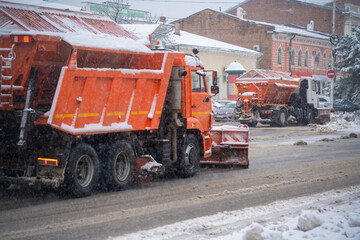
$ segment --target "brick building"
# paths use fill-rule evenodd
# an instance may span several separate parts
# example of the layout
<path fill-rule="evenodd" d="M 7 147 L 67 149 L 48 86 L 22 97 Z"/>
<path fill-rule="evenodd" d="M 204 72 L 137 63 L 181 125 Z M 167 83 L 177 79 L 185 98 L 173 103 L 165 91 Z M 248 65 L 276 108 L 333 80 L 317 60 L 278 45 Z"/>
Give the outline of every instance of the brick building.
<path fill-rule="evenodd" d="M 226 13 L 238 16 L 241 9 L 245 10 L 245 18 L 253 20 L 287 25 L 291 24 L 306 27 L 312 21 L 314 22 L 314 30 L 326 33 L 332 33 L 332 3 L 324 5 L 318 5 L 306 2 L 294 0 L 247 0 L 227 10 Z M 338 0 L 336 10 L 336 25 L 335 23 L 336 34 L 341 35 L 345 35 L 351 33 L 351 26 L 356 26 L 360 24 L 360 12 L 356 7 L 356 6 L 360 7 L 360 0 Z"/>
<path fill-rule="evenodd" d="M 308 31 L 303 28 L 288 27 L 283 25 L 272 24 L 244 19 L 233 15 L 208 9 L 205 9 L 186 18 L 175 21 L 183 30 L 240 46 L 256 50 L 264 54 L 259 63 L 259 68 L 276 70 L 280 71 L 291 72 L 293 76 L 310 76 L 327 81 L 326 74 L 331 54 L 331 45 L 329 41 L 329 34 L 326 34 L 314 31 Z"/>
<path fill-rule="evenodd" d="M 352 31 L 352 28 L 360 25 L 360 0 L 337 0 L 336 3 L 336 7 L 342 10 L 344 14 L 345 19 L 344 34 L 345 35 L 350 35 Z M 332 7 L 332 3 L 329 3 L 325 5 L 328 6 Z"/>

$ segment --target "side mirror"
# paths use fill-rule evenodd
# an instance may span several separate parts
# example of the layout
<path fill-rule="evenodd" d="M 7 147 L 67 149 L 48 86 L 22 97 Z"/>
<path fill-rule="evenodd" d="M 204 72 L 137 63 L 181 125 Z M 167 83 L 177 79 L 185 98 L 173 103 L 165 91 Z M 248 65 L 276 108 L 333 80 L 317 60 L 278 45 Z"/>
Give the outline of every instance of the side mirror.
<path fill-rule="evenodd" d="M 215 85 L 211 86 L 211 93 L 214 94 L 218 94 L 219 92 L 219 87 Z"/>
<path fill-rule="evenodd" d="M 214 71 L 212 73 L 213 84 L 211 85 L 216 86 L 218 85 L 217 78 L 217 73 L 218 72 Z"/>

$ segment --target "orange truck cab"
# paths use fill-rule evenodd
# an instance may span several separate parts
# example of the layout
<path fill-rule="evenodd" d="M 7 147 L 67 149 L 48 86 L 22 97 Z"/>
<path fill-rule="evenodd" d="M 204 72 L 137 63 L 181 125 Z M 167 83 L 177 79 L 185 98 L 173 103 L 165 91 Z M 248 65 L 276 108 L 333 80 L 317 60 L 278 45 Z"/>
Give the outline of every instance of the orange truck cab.
<path fill-rule="evenodd" d="M 134 181 L 148 181 L 151 177 L 169 171 L 175 171 L 179 176 L 190 177 L 198 172 L 200 164 L 230 164 L 248 166 L 248 126 L 212 128 L 213 118 L 211 112 L 211 93 L 217 93 L 216 72 L 212 72 L 213 84 L 211 92 L 206 79 L 207 73 L 197 56 L 176 52 L 150 50 L 132 35 L 107 18 L 91 14 L 0 2 L 4 21 L 0 34 L 0 126 L 0 184 L 5 187 L 12 183 L 40 184 L 62 189 L 71 195 L 77 197 L 90 195 L 94 188 L 100 183 L 108 189 L 121 189 L 127 187 Z"/>

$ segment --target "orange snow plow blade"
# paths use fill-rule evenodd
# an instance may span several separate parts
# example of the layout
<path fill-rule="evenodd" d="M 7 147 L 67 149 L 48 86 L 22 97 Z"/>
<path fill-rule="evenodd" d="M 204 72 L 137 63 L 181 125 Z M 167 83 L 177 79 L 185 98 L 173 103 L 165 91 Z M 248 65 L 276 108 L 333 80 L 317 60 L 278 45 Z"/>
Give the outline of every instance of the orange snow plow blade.
<path fill-rule="evenodd" d="M 247 168 L 249 166 L 248 151 L 248 133 L 249 129 L 247 125 L 231 126 L 226 125 L 222 126 L 212 127 L 211 132 L 213 137 L 212 152 L 212 156 L 201 161 L 202 164 L 208 164 L 231 165 L 241 165 Z"/>

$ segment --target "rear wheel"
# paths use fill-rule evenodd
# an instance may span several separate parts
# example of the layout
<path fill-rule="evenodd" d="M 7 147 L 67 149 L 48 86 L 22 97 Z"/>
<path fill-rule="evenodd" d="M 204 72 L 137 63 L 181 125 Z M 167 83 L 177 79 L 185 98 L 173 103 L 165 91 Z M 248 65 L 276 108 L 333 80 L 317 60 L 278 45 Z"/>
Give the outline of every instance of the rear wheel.
<path fill-rule="evenodd" d="M 314 116 L 313 112 L 311 108 L 308 108 L 306 111 L 306 115 L 303 121 L 304 125 L 307 125 L 314 122 Z"/>
<path fill-rule="evenodd" d="M 125 189 L 133 182 L 134 178 L 135 160 L 135 156 L 132 148 L 130 144 L 125 141 L 119 141 L 111 145 L 104 155 L 104 159 L 105 163 L 104 170 L 105 183 L 110 189 L 114 190 Z"/>
<path fill-rule="evenodd" d="M 287 113 L 285 109 L 284 108 L 280 110 L 278 121 L 279 126 L 283 127 L 287 125 Z"/>
<path fill-rule="evenodd" d="M 74 197 L 82 197 L 91 195 L 92 191 L 98 182 L 99 172 L 99 160 L 97 155 L 94 149 L 89 144 L 81 143 L 74 146 L 71 151 L 67 166 L 65 172 L 65 191 L 69 194 Z"/>
<path fill-rule="evenodd" d="M 179 164 L 176 172 L 179 176 L 184 177 L 184 178 L 193 176 L 198 172 L 200 165 L 200 149 L 198 141 L 194 135 L 193 134 L 189 134 L 185 138 L 181 154 L 179 157 Z"/>

